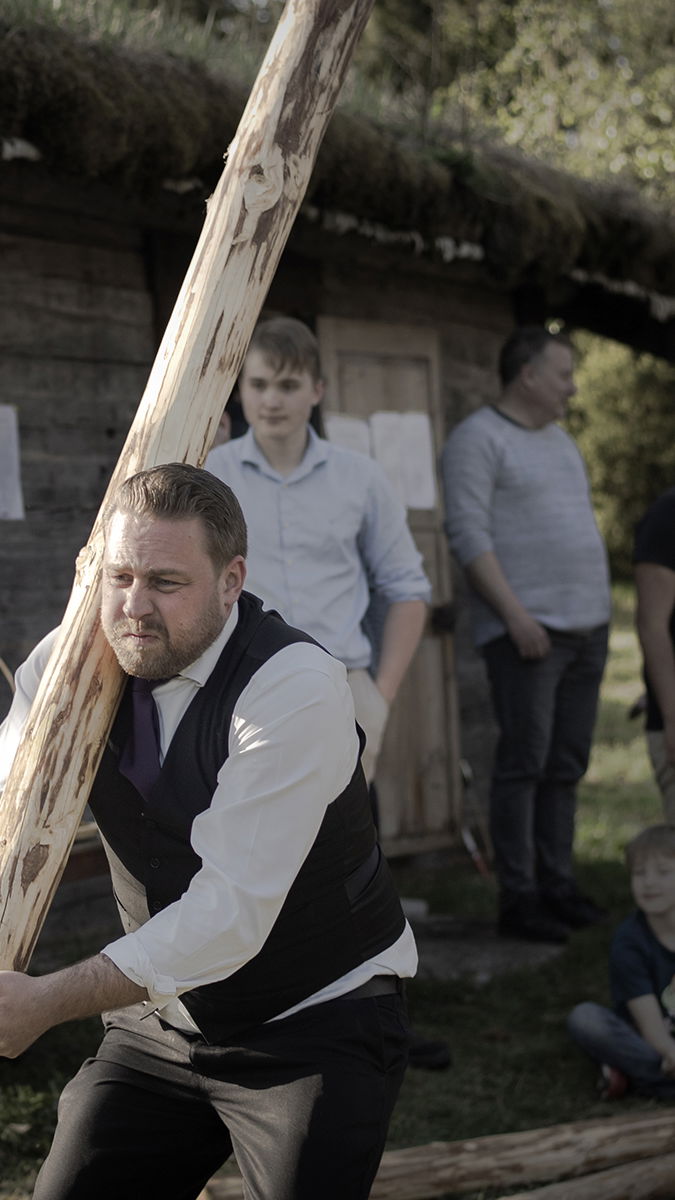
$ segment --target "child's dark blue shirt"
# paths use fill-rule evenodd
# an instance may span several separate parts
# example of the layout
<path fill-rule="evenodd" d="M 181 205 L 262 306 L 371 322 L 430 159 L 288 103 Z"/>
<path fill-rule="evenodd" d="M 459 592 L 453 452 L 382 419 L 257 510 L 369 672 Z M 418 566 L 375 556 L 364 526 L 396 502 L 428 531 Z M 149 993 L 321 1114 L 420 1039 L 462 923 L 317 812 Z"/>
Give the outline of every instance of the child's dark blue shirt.
<path fill-rule="evenodd" d="M 612 942 L 610 952 L 610 984 L 614 1009 L 624 1019 L 633 1024 L 626 1002 L 649 993 L 655 995 L 665 1016 L 670 1019 L 672 1030 L 675 1034 L 675 989 L 664 998 L 663 994 L 675 975 L 675 951 L 669 949 L 661 943 L 651 929 L 643 912 L 638 909 L 617 927 Z"/>

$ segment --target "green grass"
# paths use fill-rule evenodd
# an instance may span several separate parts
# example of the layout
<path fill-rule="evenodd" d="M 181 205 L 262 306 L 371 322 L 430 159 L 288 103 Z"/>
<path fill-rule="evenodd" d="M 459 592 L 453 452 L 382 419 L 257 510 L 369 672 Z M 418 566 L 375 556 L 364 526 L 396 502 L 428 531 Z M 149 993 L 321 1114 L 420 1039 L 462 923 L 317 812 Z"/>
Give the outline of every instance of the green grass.
<path fill-rule="evenodd" d="M 532 1128 L 548 1124 L 653 1108 L 654 1102 L 627 1098 L 618 1109 L 595 1099 L 595 1069 L 570 1045 L 565 1032 L 565 1014 L 582 998 L 607 1001 L 607 951 L 612 928 L 630 908 L 630 897 L 622 859 L 624 843 L 643 826 L 661 820 L 661 806 L 647 760 L 641 721 L 628 721 L 627 711 L 641 691 L 639 650 L 632 627 L 631 592 L 620 588 L 615 590 L 615 619 L 591 766 L 580 792 L 577 839 L 578 876 L 583 887 L 611 910 L 610 925 L 574 934 L 570 947 L 546 966 L 511 972 L 486 984 L 415 981 L 409 989 L 411 1012 L 417 1031 L 450 1041 L 454 1063 L 448 1072 L 409 1071 L 390 1130 L 390 1148 Z M 47 1149 L 60 1087 L 97 1042 L 99 1025 L 96 1020 L 54 1029 L 17 1063 L 0 1062 L 0 1180 L 1 1200 L 22 1200 L 27 1193 L 12 1189 L 12 1181 L 28 1179 Z M 402 894 L 427 898 L 433 912 L 485 917 L 494 914 L 494 890 L 461 854 L 433 864 L 398 864 L 394 868 Z"/>
<path fill-rule="evenodd" d="M 580 790 L 576 841 L 577 871 L 581 886 L 611 910 L 609 925 L 576 933 L 562 955 L 543 967 L 514 971 L 485 984 L 415 982 L 410 986 L 411 1015 L 419 1032 L 448 1040 L 453 1052 L 452 1070 L 442 1073 L 408 1072 L 390 1131 L 391 1148 L 439 1140 L 453 1140 L 634 1111 L 650 1111 L 656 1102 L 626 1098 L 618 1109 L 595 1098 L 595 1067 L 571 1046 L 565 1031 L 565 1017 L 574 1004 L 585 998 L 608 1003 L 607 954 L 612 930 L 632 906 L 623 860 L 625 843 L 644 826 L 662 820 L 661 803 L 649 767 L 641 720 L 628 720 L 627 711 L 642 691 L 639 651 L 632 623 L 632 596 L 629 588 L 617 588 L 610 654 L 603 686 L 591 766 Z M 462 859 L 422 871 L 413 865 L 395 868 L 402 893 L 427 898 L 432 911 L 476 916 L 494 912 L 494 890 Z"/>

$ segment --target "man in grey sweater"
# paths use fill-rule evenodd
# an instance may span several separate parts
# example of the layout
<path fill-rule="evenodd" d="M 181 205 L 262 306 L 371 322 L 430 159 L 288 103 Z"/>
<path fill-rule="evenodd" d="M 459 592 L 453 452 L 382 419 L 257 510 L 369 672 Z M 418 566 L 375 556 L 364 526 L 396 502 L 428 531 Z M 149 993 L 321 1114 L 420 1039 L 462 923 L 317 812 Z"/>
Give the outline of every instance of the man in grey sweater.
<path fill-rule="evenodd" d="M 523 327 L 510 336 L 500 355 L 501 397 L 495 406 L 478 409 L 453 430 L 443 452 L 447 534 L 452 548 L 470 584 L 475 641 L 484 656 L 500 731 L 490 797 L 490 823 L 500 890 L 499 930 L 503 935 L 550 941 L 564 941 L 570 929 L 600 920 L 604 913 L 576 888 L 572 858 L 577 783 L 587 768 L 599 690 L 607 649 L 610 596 L 606 551 L 594 518 L 584 464 L 574 442 L 559 425 L 575 392 L 572 348 L 565 338 L 538 327 Z"/>

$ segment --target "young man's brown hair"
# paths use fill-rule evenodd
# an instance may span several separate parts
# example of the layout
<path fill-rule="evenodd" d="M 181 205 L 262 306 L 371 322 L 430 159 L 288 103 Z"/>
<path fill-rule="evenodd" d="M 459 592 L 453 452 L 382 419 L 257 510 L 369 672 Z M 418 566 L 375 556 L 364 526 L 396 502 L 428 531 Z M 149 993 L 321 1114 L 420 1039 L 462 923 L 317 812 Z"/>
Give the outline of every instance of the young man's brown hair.
<path fill-rule="evenodd" d="M 248 348 L 249 352 L 255 350 L 261 353 L 273 368 L 278 371 L 285 368 L 295 371 L 307 370 L 314 381 L 318 382 L 322 377 L 322 373 L 317 339 L 309 328 L 301 321 L 288 317 L 277 317 L 261 322 L 255 329 Z"/>

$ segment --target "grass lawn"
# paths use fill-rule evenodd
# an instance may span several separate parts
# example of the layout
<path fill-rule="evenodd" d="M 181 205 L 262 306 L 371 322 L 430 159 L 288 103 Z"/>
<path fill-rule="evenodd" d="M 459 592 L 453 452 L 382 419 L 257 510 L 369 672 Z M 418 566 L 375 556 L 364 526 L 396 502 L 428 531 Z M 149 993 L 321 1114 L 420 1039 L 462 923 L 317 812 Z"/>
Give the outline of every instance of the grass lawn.
<path fill-rule="evenodd" d="M 486 984 L 414 982 L 409 990 L 412 1017 L 418 1031 L 450 1041 L 454 1064 L 448 1072 L 409 1071 L 391 1128 L 390 1148 L 524 1129 L 557 1122 L 649 1110 L 655 1102 L 627 1098 L 614 1107 L 595 1098 L 595 1069 L 569 1044 L 564 1027 L 565 1014 L 581 998 L 607 1001 L 607 948 L 612 927 L 629 911 L 630 900 L 622 859 L 623 846 L 642 826 L 661 821 L 661 806 L 651 775 L 644 745 L 641 721 L 628 721 L 626 712 L 641 690 L 639 655 L 632 627 L 631 592 L 628 588 L 615 590 L 615 621 L 592 762 L 580 794 L 577 845 L 578 873 L 582 887 L 612 911 L 610 926 L 574 934 L 569 948 L 547 966 L 509 973 Z M 62 1084 L 97 1043 L 99 1024 L 96 1020 L 61 1027 L 50 1032 L 18 1062 L 0 1062 L 0 1199 L 25 1200 L 25 1187 L 47 1147 L 53 1125 L 56 1100 Z M 433 911 L 475 916 L 493 913 L 494 893 L 465 858 L 451 858 L 432 869 L 399 863 L 395 868 L 402 894 L 427 898 Z"/>
<path fill-rule="evenodd" d="M 569 1043 L 564 1026 L 567 1011 L 582 998 L 608 1003 L 607 952 L 612 929 L 630 909 L 631 901 L 622 859 L 624 844 L 644 826 L 662 821 L 661 806 L 646 753 L 641 720 L 629 721 L 627 711 L 641 691 L 640 658 L 632 623 L 632 594 L 629 588 L 617 588 L 610 655 L 605 677 L 591 765 L 580 792 L 576 845 L 580 885 L 611 911 L 609 926 L 575 933 L 562 955 L 544 967 L 511 972 L 486 984 L 418 982 L 410 987 L 411 1014 L 418 1031 L 449 1040 L 453 1053 L 453 1069 L 444 1073 L 408 1072 L 390 1132 L 391 1147 L 525 1129 L 559 1122 L 650 1110 L 656 1102 L 627 1098 L 615 1106 L 595 1098 L 595 1068 Z M 402 894 L 427 898 L 433 911 L 473 915 L 494 912 L 494 891 L 465 861 L 423 873 L 409 866 L 396 871 Z"/>

